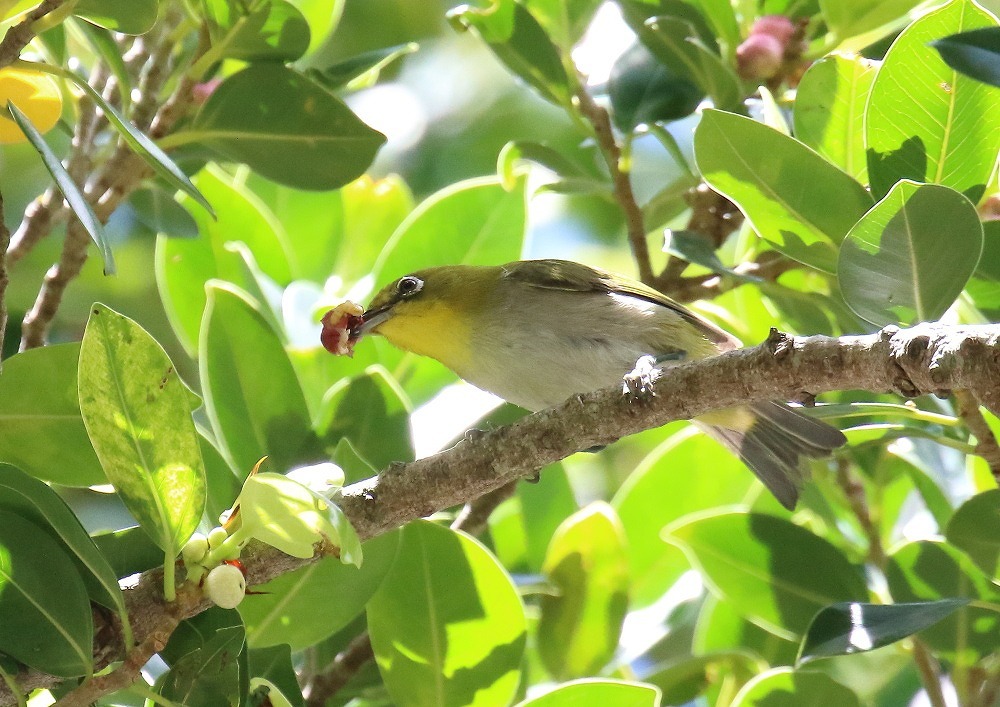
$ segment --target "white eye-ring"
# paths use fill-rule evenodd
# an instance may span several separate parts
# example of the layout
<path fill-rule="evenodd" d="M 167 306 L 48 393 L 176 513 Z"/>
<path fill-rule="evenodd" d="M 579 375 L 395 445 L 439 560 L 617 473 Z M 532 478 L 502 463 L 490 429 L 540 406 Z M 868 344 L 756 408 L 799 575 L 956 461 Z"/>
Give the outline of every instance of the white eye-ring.
<path fill-rule="evenodd" d="M 402 297 L 410 296 L 420 291 L 424 284 L 422 280 L 414 276 L 404 276 L 397 283 L 397 293 Z"/>

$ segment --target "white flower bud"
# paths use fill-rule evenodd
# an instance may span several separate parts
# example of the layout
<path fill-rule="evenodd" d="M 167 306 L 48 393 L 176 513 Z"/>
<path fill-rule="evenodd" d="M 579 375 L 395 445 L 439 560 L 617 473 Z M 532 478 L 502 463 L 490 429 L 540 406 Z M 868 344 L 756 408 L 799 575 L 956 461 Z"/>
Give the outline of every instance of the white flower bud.
<path fill-rule="evenodd" d="M 214 549 L 218 547 L 228 539 L 228 533 L 223 527 L 215 527 L 208 533 L 208 544 L 211 549 Z"/>
<path fill-rule="evenodd" d="M 194 533 L 184 546 L 181 553 L 183 559 L 186 564 L 192 564 L 200 562 L 205 556 L 209 547 L 208 539 L 202 533 Z"/>

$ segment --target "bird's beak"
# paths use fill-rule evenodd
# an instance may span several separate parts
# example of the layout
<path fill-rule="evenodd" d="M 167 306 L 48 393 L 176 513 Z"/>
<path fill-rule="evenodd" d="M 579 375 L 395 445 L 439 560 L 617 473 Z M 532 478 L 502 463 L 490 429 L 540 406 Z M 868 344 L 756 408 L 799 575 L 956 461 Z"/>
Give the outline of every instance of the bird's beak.
<path fill-rule="evenodd" d="M 349 333 L 349 337 L 352 342 L 356 341 L 382 324 L 392 316 L 392 310 L 390 306 L 382 307 L 368 310 L 363 313 L 358 324 L 350 328 Z"/>

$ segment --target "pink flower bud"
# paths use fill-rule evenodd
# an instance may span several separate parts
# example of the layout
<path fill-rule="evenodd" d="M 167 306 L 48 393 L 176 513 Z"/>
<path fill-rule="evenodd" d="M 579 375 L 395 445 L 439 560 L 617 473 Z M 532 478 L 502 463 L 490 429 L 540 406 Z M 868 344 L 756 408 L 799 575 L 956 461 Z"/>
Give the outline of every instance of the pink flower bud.
<path fill-rule="evenodd" d="M 222 82 L 222 78 L 213 78 L 206 82 L 195 84 L 192 88 L 192 98 L 194 103 L 199 105 L 205 103 L 212 94 Z"/>
<path fill-rule="evenodd" d="M 773 37 L 778 40 L 783 47 L 788 44 L 790 40 L 795 33 L 797 28 L 795 23 L 787 17 L 783 15 L 768 15 L 760 18 L 755 21 L 750 31 L 750 35 L 768 35 Z"/>
<path fill-rule="evenodd" d="M 783 46 L 776 38 L 768 34 L 752 34 L 736 48 L 737 71 L 741 77 L 748 80 L 769 79 L 777 73 L 781 66 L 783 58 Z"/>

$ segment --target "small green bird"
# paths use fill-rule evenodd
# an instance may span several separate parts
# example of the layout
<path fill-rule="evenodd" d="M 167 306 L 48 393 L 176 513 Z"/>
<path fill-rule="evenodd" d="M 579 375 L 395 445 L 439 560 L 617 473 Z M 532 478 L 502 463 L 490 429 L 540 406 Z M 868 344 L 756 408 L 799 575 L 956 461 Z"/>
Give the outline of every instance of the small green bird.
<path fill-rule="evenodd" d="M 554 406 L 576 394 L 590 392 L 620 382 L 644 355 L 666 365 L 708 357 L 741 346 L 736 338 L 653 289 L 628 278 L 567 260 L 526 260 L 490 267 L 460 265 L 429 268 L 402 277 L 381 290 L 361 316 L 342 320 L 351 346 L 366 333 L 379 334 L 399 348 L 438 360 L 468 382 L 532 412 Z M 781 402 L 771 401 L 714 412 L 693 420 L 697 425 L 737 454 L 786 508 L 794 508 L 804 476 L 803 458 L 822 458 L 847 441 L 840 431 Z M 323 342 L 331 351 L 343 353 L 343 333 L 331 331 L 335 324 L 325 319 Z"/>

